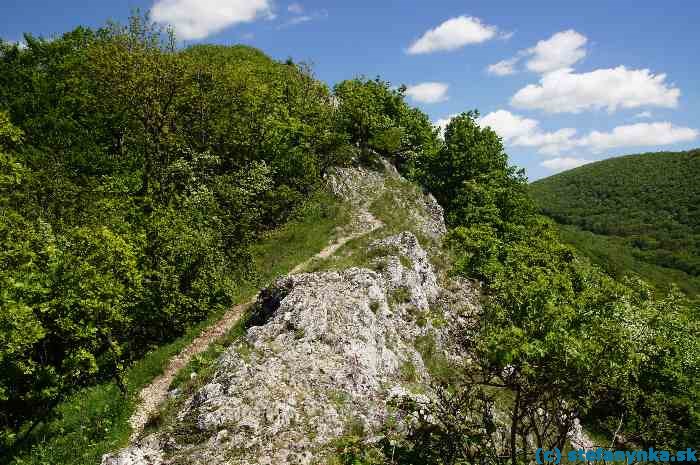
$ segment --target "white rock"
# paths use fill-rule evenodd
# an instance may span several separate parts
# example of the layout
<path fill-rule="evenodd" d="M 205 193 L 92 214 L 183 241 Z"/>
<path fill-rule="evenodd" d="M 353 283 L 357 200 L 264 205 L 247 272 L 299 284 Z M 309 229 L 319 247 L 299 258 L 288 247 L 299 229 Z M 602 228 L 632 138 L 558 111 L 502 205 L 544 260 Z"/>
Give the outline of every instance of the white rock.
<path fill-rule="evenodd" d="M 462 336 L 478 306 L 477 293 L 466 280 L 458 282 L 450 290 L 441 288 L 427 254 L 412 233 L 405 232 L 372 243 L 370 247 L 386 251 L 385 266 L 380 272 L 362 268 L 351 268 L 343 271 L 292 274 L 277 280 L 271 288 L 262 292 L 259 304 L 261 323 L 247 330 L 245 337 L 229 348 L 218 361 L 213 377 L 182 405 L 176 416 L 180 424 L 170 425 L 146 441 L 103 458 L 102 465 L 161 465 L 175 459 L 180 463 L 215 465 L 231 464 L 262 465 L 310 464 L 323 458 L 331 441 L 346 433 L 351 423 L 362 422 L 368 438 L 378 442 L 390 413 L 389 402 L 408 397 L 419 403 L 430 403 L 428 395 L 412 393 L 417 383 L 429 384 L 430 376 L 415 345 L 416 338 L 431 335 L 450 358 L 457 360 L 462 355 L 454 335 Z M 388 175 L 399 179 L 394 169 L 382 174 L 361 168 L 337 169 L 328 179 L 334 192 L 354 204 L 367 207 L 373 196 L 379 195 Z M 441 209 L 433 197 L 419 193 L 416 203 L 423 206 L 416 222 L 425 234 L 437 238 L 445 232 Z M 446 324 L 434 327 L 427 316 L 439 311 Z M 395 302 L 392 297 L 401 288 L 409 297 L 409 302 Z M 412 364 L 413 379 L 403 379 L 405 364 Z M 182 426 L 193 432 L 192 437 L 182 436 Z M 424 316 L 421 325 L 416 320 L 416 313 Z M 394 418 L 400 423 L 411 419 Z"/>

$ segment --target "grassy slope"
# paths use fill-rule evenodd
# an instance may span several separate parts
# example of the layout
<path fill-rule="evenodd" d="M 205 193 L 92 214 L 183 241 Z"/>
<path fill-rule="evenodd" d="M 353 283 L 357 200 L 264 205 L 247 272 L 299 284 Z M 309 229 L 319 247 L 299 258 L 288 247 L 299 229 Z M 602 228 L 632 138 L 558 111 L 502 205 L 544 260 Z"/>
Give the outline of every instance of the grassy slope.
<path fill-rule="evenodd" d="M 409 181 L 387 177 L 383 191 L 368 207 L 369 212 L 382 222 L 383 226 L 370 233 L 349 241 L 338 250 L 333 256 L 323 259 L 314 259 L 305 271 L 343 270 L 355 266 L 371 268 L 373 261 L 381 251 L 370 250 L 368 246 L 373 241 L 406 231 L 410 231 L 414 233 L 423 247 L 433 251 L 433 260 L 443 260 L 442 251 L 437 242 L 422 233 L 408 213 L 409 210 L 421 208 L 416 201 L 420 196 L 424 195 L 419 187 Z"/>
<path fill-rule="evenodd" d="M 185 335 L 171 343 L 160 347 L 130 367 L 127 373 L 128 394 L 126 398 L 121 395 L 115 383 L 106 383 L 81 390 L 56 407 L 54 418 L 35 429 L 22 449 L 12 454 L 14 459 L 0 454 L 0 463 L 43 465 L 47 464 L 78 465 L 99 463 L 103 453 L 126 444 L 130 433 L 128 419 L 133 411 L 139 390 L 163 371 L 171 357 L 177 353 L 198 335 L 201 330 L 218 319 L 221 314 L 214 314 L 206 321 L 193 328 Z M 252 248 L 256 270 L 252 279 L 240 283 L 237 302 L 244 302 L 254 296 L 258 289 L 313 255 L 323 248 L 334 235 L 337 226 L 346 224 L 349 220 L 347 209 L 329 196 L 322 195 L 310 201 L 299 213 L 298 219 L 273 232 Z M 230 343 L 240 333 L 241 329 L 238 325 L 218 344 L 193 363 L 196 370 L 219 354 L 222 346 Z"/>
<path fill-rule="evenodd" d="M 700 296 L 700 181 L 700 150 L 686 152 L 641 154 L 615 158 L 577 168 L 536 182 L 531 185 L 531 192 L 545 214 L 561 224 L 562 239 L 574 246 L 596 263 L 617 277 L 632 273 L 639 275 L 661 290 L 666 290 L 673 282 L 691 296 Z"/>

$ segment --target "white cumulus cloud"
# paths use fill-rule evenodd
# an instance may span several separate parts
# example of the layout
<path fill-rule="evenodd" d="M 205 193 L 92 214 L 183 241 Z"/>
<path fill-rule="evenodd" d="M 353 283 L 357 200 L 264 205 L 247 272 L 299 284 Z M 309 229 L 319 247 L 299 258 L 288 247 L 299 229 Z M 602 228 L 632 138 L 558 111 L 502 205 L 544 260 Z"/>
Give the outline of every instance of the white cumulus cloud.
<path fill-rule="evenodd" d="M 647 69 L 627 69 L 624 65 L 614 68 L 597 70 L 585 73 L 575 73 L 572 69 L 566 68 L 545 74 L 540 80 L 539 84 L 531 84 L 519 90 L 511 99 L 511 104 L 517 108 L 543 110 L 550 113 L 578 113 L 584 110 L 605 108 L 612 113 L 619 108 L 635 108 L 643 106 L 652 106 L 673 108 L 677 106 L 680 95 L 679 89 L 665 82 L 666 74 L 653 74 Z"/>
<path fill-rule="evenodd" d="M 644 112 L 637 113 L 634 117 L 638 119 L 650 118 L 653 116 L 651 112 L 649 111 L 642 111 Z"/>
<path fill-rule="evenodd" d="M 453 18 L 447 20 L 436 27 L 427 31 L 409 47 L 408 54 L 422 54 L 440 51 L 448 51 L 457 49 L 469 44 L 480 43 L 496 37 L 498 31 L 497 27 L 485 24 L 478 18 L 463 15 Z"/>
<path fill-rule="evenodd" d="M 500 110 L 490 113 L 479 119 L 480 127 L 490 127 L 503 138 L 504 144 L 511 147 L 528 147 L 535 148 L 538 153 L 547 156 L 558 156 L 564 152 L 574 149 L 597 153 L 614 148 L 631 147 L 652 147 L 692 141 L 700 137 L 700 131 L 688 127 L 676 126 L 669 122 L 640 123 L 615 127 L 610 132 L 592 131 L 586 135 L 577 138 L 577 130 L 573 128 L 564 128 L 553 131 L 545 131 L 540 128 L 539 121 L 514 114 L 506 110 Z"/>
<path fill-rule="evenodd" d="M 568 68 L 575 64 L 586 56 L 586 49 L 584 48 L 587 42 L 587 37 L 571 29 L 564 31 L 558 32 L 548 39 L 540 41 L 533 47 L 523 52 L 526 55 L 531 55 L 531 58 L 527 61 L 526 65 L 529 70 L 539 73 L 545 73 L 564 68 Z"/>
<path fill-rule="evenodd" d="M 574 137 L 577 135 L 577 130 L 573 128 L 564 128 L 551 132 L 537 132 L 522 138 L 516 141 L 518 145 L 526 147 L 537 147 L 539 153 L 546 155 L 557 155 L 564 151 L 569 150 L 577 145 L 577 141 Z"/>
<path fill-rule="evenodd" d="M 519 138 L 532 134 L 538 130 L 539 121 L 534 120 L 516 115 L 506 110 L 498 110 L 481 117 L 478 122 L 481 127 L 491 127 L 497 134 L 503 138 L 507 144 Z"/>
<path fill-rule="evenodd" d="M 540 165 L 556 172 L 562 171 L 574 168 L 585 164 L 591 161 L 583 158 L 567 157 L 558 157 L 551 159 L 545 160 L 540 163 Z"/>
<path fill-rule="evenodd" d="M 479 119 L 479 125 L 483 127 L 491 127 L 498 135 L 502 137 L 506 145 L 524 147 L 536 147 L 539 153 L 551 155 L 556 155 L 563 151 L 568 150 L 576 146 L 575 136 L 577 131 L 572 128 L 565 128 L 552 132 L 543 131 L 539 126 L 539 121 L 517 115 L 505 110 L 499 110 L 490 113 Z"/>
<path fill-rule="evenodd" d="M 270 17 L 272 6 L 271 0 L 157 0 L 151 10 L 152 18 L 159 23 L 171 25 L 180 39 L 201 39 L 238 23 L 250 22 L 262 17 Z"/>
<path fill-rule="evenodd" d="M 570 29 L 556 33 L 548 39 L 539 41 L 535 46 L 519 51 L 517 55 L 512 58 L 490 65 L 487 69 L 489 73 L 500 76 L 512 74 L 516 72 L 515 66 L 523 59 L 528 57 L 526 64 L 527 69 L 542 74 L 556 70 L 570 67 L 585 57 L 587 52 L 585 48 L 588 38 L 574 30 Z"/>
<path fill-rule="evenodd" d="M 439 82 L 425 82 L 414 85 L 407 86 L 405 94 L 417 102 L 426 103 L 436 103 L 448 100 L 447 93 L 449 85 Z"/>
<path fill-rule="evenodd" d="M 611 132 L 605 132 L 593 131 L 579 141 L 580 145 L 589 147 L 593 152 L 601 152 L 609 149 L 623 147 L 649 147 L 663 145 L 669 145 L 682 142 L 688 142 L 696 139 L 700 133 L 692 128 L 675 126 L 669 122 L 654 122 L 652 123 L 640 123 L 615 127 Z"/>
<path fill-rule="evenodd" d="M 487 66 L 487 72 L 498 76 L 502 76 L 514 74 L 516 71 L 515 66 L 518 61 L 518 57 L 506 60 Z"/>

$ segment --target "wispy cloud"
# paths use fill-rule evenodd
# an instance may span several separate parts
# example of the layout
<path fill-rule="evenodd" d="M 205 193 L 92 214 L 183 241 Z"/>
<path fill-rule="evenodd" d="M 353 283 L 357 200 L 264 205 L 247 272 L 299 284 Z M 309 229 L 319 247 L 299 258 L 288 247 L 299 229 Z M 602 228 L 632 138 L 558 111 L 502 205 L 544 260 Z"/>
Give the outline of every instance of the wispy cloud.
<path fill-rule="evenodd" d="M 292 3 L 287 7 L 287 11 L 294 14 L 298 14 L 298 15 L 302 14 L 304 10 L 303 6 L 299 3 Z"/>
<path fill-rule="evenodd" d="M 304 13 L 304 8 L 299 4 L 295 3 L 288 6 L 288 10 L 296 15 L 290 18 L 278 27 L 278 29 L 294 26 L 320 19 L 324 19 L 328 17 L 328 13 L 327 10 L 322 10 L 306 13 Z"/>
<path fill-rule="evenodd" d="M 516 73 L 515 66 L 519 58 L 513 58 L 508 60 L 503 60 L 497 63 L 487 66 L 487 72 L 499 76 L 504 76 L 514 74 Z"/>

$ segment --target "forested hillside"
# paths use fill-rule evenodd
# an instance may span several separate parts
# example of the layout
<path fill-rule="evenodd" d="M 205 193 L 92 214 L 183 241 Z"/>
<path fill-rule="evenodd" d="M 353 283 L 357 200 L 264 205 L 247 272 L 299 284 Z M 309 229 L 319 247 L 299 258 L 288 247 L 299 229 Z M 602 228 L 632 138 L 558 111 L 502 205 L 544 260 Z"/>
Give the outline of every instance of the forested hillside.
<path fill-rule="evenodd" d="M 250 246 L 260 235 L 286 222 L 312 193 L 325 170 L 349 154 L 334 127 L 330 92 L 301 66 L 274 62 L 257 50 L 246 47 L 199 46 L 178 51 L 169 37 L 137 17 L 127 28 L 114 25 L 97 31 L 80 28 L 51 41 L 27 37 L 27 49 L 0 43 L 0 118 L 3 153 L 1 161 L 0 286 L 2 294 L 2 339 L 0 359 L 0 423 L 11 432 L 28 419 L 43 417 L 66 393 L 101 380 L 115 378 L 121 386 L 124 366 L 158 345 L 183 334 L 193 324 L 232 303 L 243 279 L 252 277 Z"/>
<path fill-rule="evenodd" d="M 26 49 L 0 41 L 0 448 L 0 459 L 17 464 L 91 464 L 106 452 L 125 446 L 130 433 L 127 421 L 136 391 L 163 370 L 160 358 L 173 355 L 200 325 L 276 277 L 317 252 L 343 220 L 344 204 L 324 187 L 336 167 L 352 165 L 369 171 L 393 163 L 414 196 L 432 193 L 443 209 L 447 232 L 439 238 L 445 275 L 476 283 L 484 303 L 454 339 L 468 356 L 454 366 L 441 358 L 442 350 L 427 340 L 412 340 L 438 374 L 434 385 L 421 387 L 433 399 L 427 406 L 399 405 L 417 420 L 397 438 L 349 424 L 348 436 L 334 443 L 341 464 L 452 463 L 520 463 L 534 456 L 533 446 L 564 448 L 576 421 L 628 446 L 683 449 L 700 437 L 700 325 L 683 296 L 675 292 L 653 294 L 643 281 L 614 279 L 559 240 L 556 225 L 536 212 L 523 171 L 510 164 L 501 139 L 491 128 L 480 128 L 478 111 L 467 111 L 452 119 L 442 135 L 425 113 L 405 103 L 405 89 L 377 79 L 354 78 L 329 87 L 314 78 L 310 69 L 291 60 L 279 62 L 250 47 L 200 45 L 181 49 L 173 37 L 138 16 L 127 26 L 111 25 L 99 30 L 80 28 L 49 41 L 28 36 Z M 680 197 L 698 194 L 689 168 L 682 167 L 684 183 L 640 197 L 582 188 L 576 213 L 593 200 L 601 204 L 597 232 L 634 231 L 650 260 L 665 257 L 689 273 L 697 273 L 696 242 L 684 246 L 682 232 L 696 233 L 697 203 Z M 661 194 L 668 198 L 663 234 L 657 236 L 644 209 Z M 401 199 L 380 197 L 378 205 L 388 226 L 412 204 Z M 617 226 L 612 212 L 625 208 L 637 212 Z M 209 440 L 196 425 L 185 425 L 182 435 Z M 648 168 L 637 176 L 666 176 L 665 170 Z M 602 172 L 609 182 L 590 185 L 618 185 L 620 176 Z M 229 339 L 233 340 L 246 331 L 243 320 Z M 406 304 L 406 290 L 388 300 Z M 415 314 L 416 325 L 425 326 L 425 317 Z M 402 365 L 403 377 L 416 372 Z"/>
<path fill-rule="evenodd" d="M 561 225 L 562 237 L 607 270 L 620 277 L 630 272 L 637 273 L 663 291 L 673 283 L 694 297 L 700 293 L 700 157 L 700 150 L 674 153 L 667 152 L 625 156 L 590 164 L 532 183 L 531 191 L 542 211 Z"/>
<path fill-rule="evenodd" d="M 384 84 L 339 87 L 335 95 L 348 95 L 340 109 L 329 87 L 313 78 L 309 68 L 291 61 L 277 62 L 251 47 L 202 45 L 180 49 L 172 35 L 137 15 L 126 27 L 114 23 L 96 31 L 82 27 L 50 40 L 26 36 L 27 48 L 0 41 L 0 437 L 1 450 L 31 432 L 39 420 L 51 417 L 61 401 L 81 388 L 108 381 L 126 393 L 134 381 L 125 377 L 129 366 L 148 352 L 183 335 L 197 323 L 229 307 L 263 277 L 271 278 L 285 258 L 264 256 L 265 266 L 255 265 L 256 245 L 266 234 L 296 218 L 313 218 L 315 226 L 305 233 L 324 232 L 339 209 L 318 188 L 328 168 L 349 163 L 368 148 L 370 130 L 374 149 L 407 154 L 434 136 L 429 118 L 403 106 L 400 93 L 385 94 L 379 108 L 364 109 L 359 90 L 385 89 Z M 414 131 L 389 130 L 385 109 Z M 94 421 L 109 424 L 121 407 L 111 401 L 100 408 L 115 408 Z M 373 111 L 368 124 L 350 133 L 350 120 Z M 320 238 L 293 236 L 302 251 Z M 80 440 L 93 440 L 81 432 Z"/>

